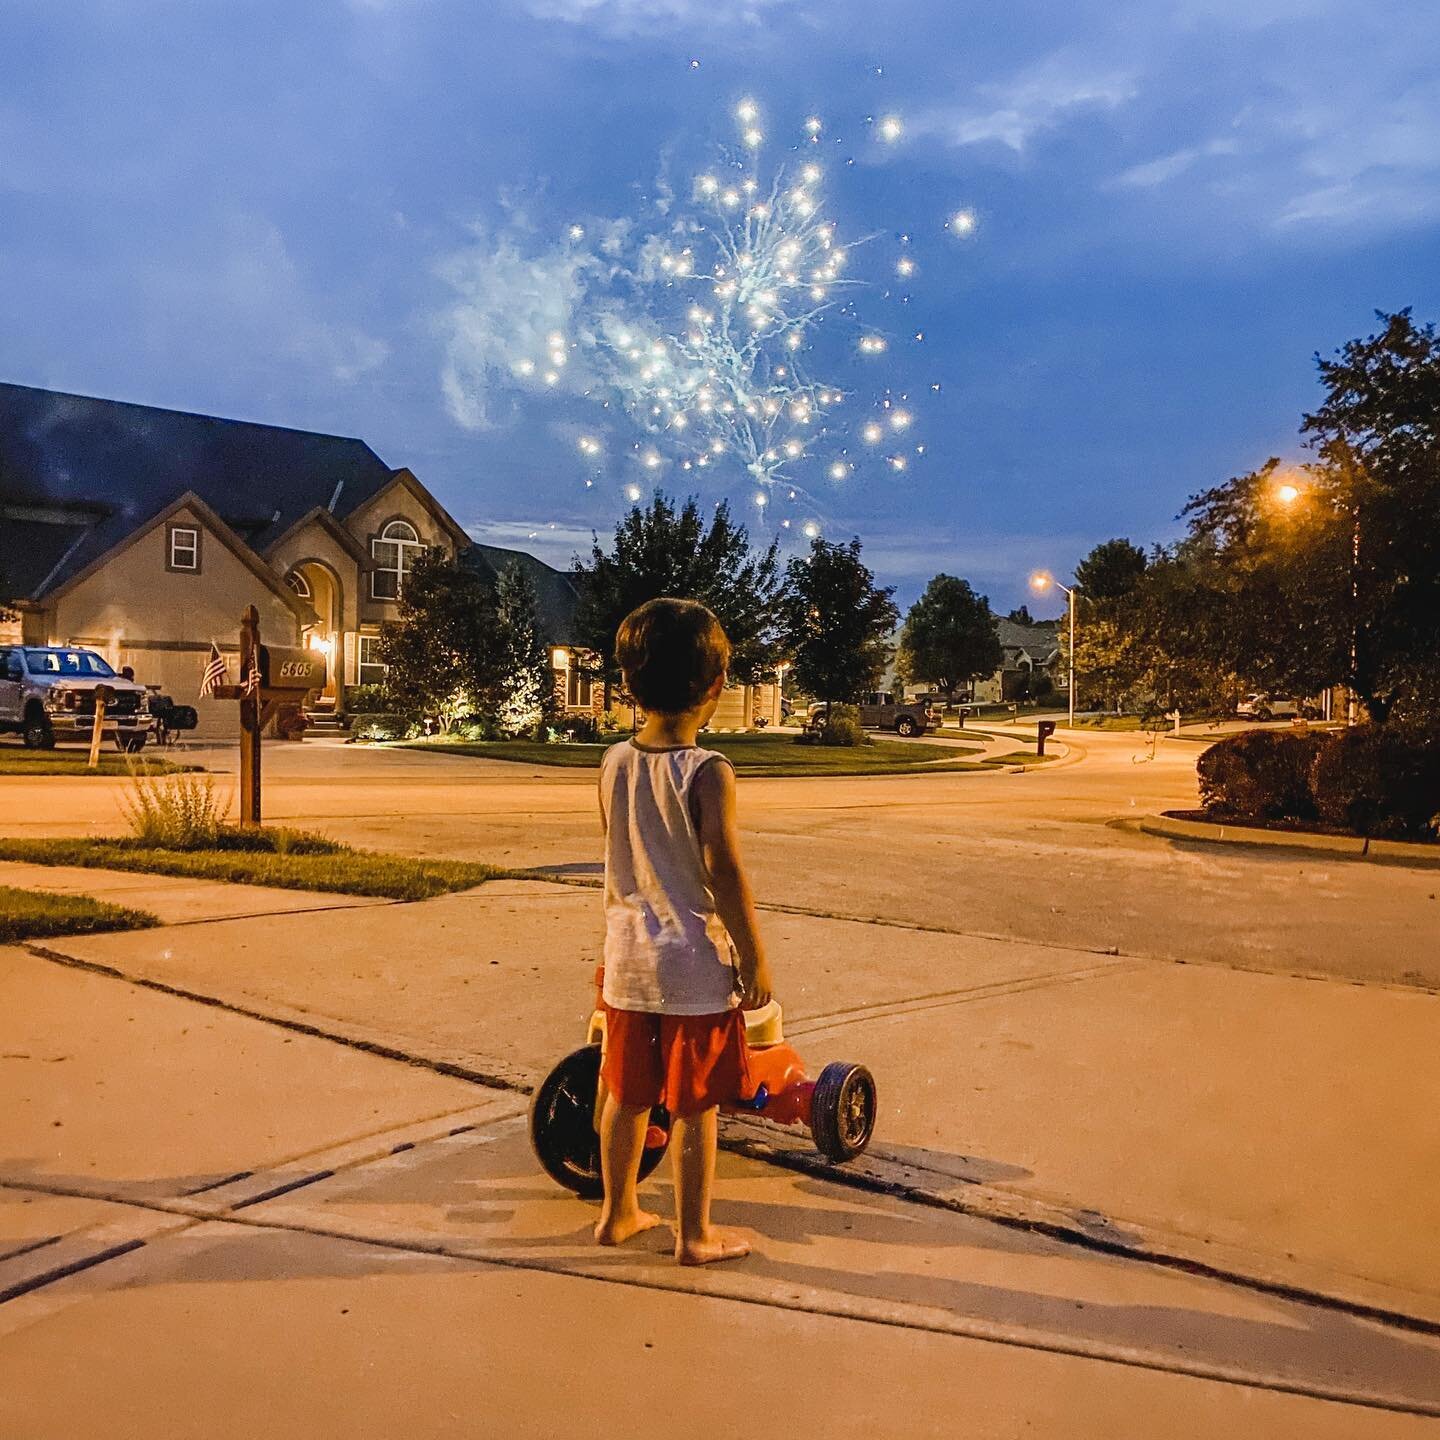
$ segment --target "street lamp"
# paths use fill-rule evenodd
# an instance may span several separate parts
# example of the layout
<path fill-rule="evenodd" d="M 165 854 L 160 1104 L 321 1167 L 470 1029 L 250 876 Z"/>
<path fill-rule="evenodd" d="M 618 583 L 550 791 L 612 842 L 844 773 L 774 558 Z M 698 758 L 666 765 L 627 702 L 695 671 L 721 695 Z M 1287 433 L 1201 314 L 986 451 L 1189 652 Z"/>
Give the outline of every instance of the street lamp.
<path fill-rule="evenodd" d="M 1068 596 L 1069 619 L 1068 680 L 1069 726 L 1073 729 L 1075 720 L 1075 667 L 1074 663 L 1075 643 L 1076 596 L 1079 586 L 1068 587 L 1060 583 L 1048 571 L 1037 571 L 1030 578 L 1031 588 L 1041 594 L 1052 586 L 1063 591 Z"/>

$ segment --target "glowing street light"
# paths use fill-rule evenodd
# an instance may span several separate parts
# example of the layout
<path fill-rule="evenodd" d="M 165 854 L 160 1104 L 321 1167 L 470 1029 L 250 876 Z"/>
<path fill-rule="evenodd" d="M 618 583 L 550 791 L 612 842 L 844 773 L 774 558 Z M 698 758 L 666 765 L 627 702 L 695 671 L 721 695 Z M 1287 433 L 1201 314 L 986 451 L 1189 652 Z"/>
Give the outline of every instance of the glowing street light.
<path fill-rule="evenodd" d="M 1076 596 L 1079 586 L 1068 587 L 1058 582 L 1049 571 L 1038 571 L 1030 576 L 1030 586 L 1037 594 L 1043 593 L 1052 587 L 1059 589 L 1067 595 L 1069 611 L 1069 642 L 1068 705 L 1069 725 L 1073 730 L 1075 718 L 1075 668 L 1074 664 Z"/>

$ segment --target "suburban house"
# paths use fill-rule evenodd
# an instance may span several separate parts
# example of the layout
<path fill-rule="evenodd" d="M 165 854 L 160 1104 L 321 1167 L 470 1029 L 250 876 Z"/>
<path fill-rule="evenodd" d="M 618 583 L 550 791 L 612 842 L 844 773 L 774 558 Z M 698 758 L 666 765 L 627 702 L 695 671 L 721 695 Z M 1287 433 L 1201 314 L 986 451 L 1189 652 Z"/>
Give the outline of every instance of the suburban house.
<path fill-rule="evenodd" d="M 1059 648 L 1061 621 L 1022 621 L 996 616 L 994 622 L 1002 650 L 1002 666 L 992 675 L 974 682 L 970 694 L 956 697 L 975 703 L 996 703 L 1028 698 L 1040 698 L 1056 691 L 1064 692 L 1067 679 Z M 891 690 L 902 689 L 909 698 L 935 689 L 931 682 L 911 682 L 902 687 L 897 684 L 893 655 L 881 687 Z M 892 637 L 892 646 L 898 647 L 899 631 Z"/>
<path fill-rule="evenodd" d="M 591 687 L 570 663 L 575 592 L 569 577 L 527 554 L 475 543 L 409 469 L 391 469 L 362 440 L 0 384 L 0 599 L 19 615 L 0 639 L 87 646 L 201 713 L 202 730 L 232 724 L 221 702 L 196 702 L 211 642 L 233 656 L 241 612 L 256 604 L 263 638 L 274 644 L 309 646 L 327 655 L 330 679 L 320 704 L 343 711 L 347 688 L 382 679 L 376 644 L 382 622 L 394 616 L 407 572 L 424 547 L 437 547 L 495 579 L 506 564 L 517 561 L 530 573 L 567 708 L 591 709 Z"/>

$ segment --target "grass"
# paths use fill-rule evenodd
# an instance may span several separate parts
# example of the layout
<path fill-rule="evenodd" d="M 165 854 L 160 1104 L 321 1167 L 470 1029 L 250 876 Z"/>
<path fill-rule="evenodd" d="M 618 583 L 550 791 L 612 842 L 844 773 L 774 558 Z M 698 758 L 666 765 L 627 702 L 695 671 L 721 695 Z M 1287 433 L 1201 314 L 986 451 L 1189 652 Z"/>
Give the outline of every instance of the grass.
<path fill-rule="evenodd" d="M 280 829 L 253 829 L 223 826 L 212 842 L 198 848 L 176 849 L 152 845 L 135 838 L 0 838 L 0 860 L 118 870 L 302 890 L 406 900 L 423 899 L 471 887 L 510 872 L 478 862 L 421 859 L 352 849 L 321 837 Z"/>
<path fill-rule="evenodd" d="M 88 752 L 33 751 L 7 748 L 0 749 L 0 776 L 80 775 L 127 776 L 135 772 L 159 776 L 200 770 L 200 766 L 183 764 L 156 757 L 130 756 L 114 753 L 102 754 L 94 771 L 87 767 Z"/>
<path fill-rule="evenodd" d="M 98 901 L 89 897 L 21 889 L 0 885 L 0 945 L 30 939 L 149 927 L 160 923 L 154 914 Z"/>
<path fill-rule="evenodd" d="M 897 774 L 976 770 L 988 767 L 960 758 L 976 751 L 912 741 L 877 740 L 871 745 L 853 748 L 798 745 L 793 733 L 701 735 L 701 743 L 730 757 L 739 775 L 780 777 L 793 776 Z M 404 748 L 566 768 L 597 768 L 608 743 L 580 744 L 519 741 L 464 742 L 435 739 L 405 742 Z"/>

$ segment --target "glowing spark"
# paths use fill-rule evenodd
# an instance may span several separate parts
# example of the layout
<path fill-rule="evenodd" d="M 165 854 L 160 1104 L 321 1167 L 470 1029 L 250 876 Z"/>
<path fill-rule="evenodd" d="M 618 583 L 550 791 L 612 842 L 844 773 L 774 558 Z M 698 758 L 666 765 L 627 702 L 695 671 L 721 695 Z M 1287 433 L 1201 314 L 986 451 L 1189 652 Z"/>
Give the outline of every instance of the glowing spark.
<path fill-rule="evenodd" d="M 642 458 L 642 462 L 647 469 L 656 469 L 660 467 L 663 462 L 661 456 L 657 453 L 653 451 L 648 451 Z"/>
<path fill-rule="evenodd" d="M 821 119 L 815 115 L 806 119 L 804 128 L 810 135 L 815 136 L 819 135 L 823 128 L 823 123 Z"/>
<path fill-rule="evenodd" d="M 822 172 L 821 167 L 815 164 L 807 164 L 802 171 L 802 176 L 807 184 L 815 184 L 819 182 L 822 176 Z"/>
<path fill-rule="evenodd" d="M 863 427 L 861 434 L 866 443 L 876 444 L 883 438 L 884 432 L 881 424 L 871 421 Z"/>
<path fill-rule="evenodd" d="M 802 528 L 802 532 L 805 537 L 809 539 L 815 539 L 820 533 L 818 525 L 813 521 L 807 521 Z"/>
<path fill-rule="evenodd" d="M 535 363 L 531 360 L 527 359 L 523 359 L 516 363 L 516 371 L 523 376 L 529 376 L 533 374 L 536 368 Z"/>
<path fill-rule="evenodd" d="M 746 98 L 737 105 L 735 113 L 738 120 L 747 124 L 755 120 L 758 115 L 758 108 L 753 100 Z"/>
<path fill-rule="evenodd" d="M 602 447 L 599 441 L 593 437 L 585 436 L 578 441 L 580 452 L 589 455 L 596 455 L 600 453 Z"/>
<path fill-rule="evenodd" d="M 762 491 L 756 493 L 754 497 L 754 502 L 758 508 L 764 508 L 768 501 L 767 495 Z"/>
<path fill-rule="evenodd" d="M 861 338 L 858 345 L 861 353 L 870 355 L 883 353 L 888 347 L 888 343 L 883 337 L 875 335 L 868 335 Z"/>
<path fill-rule="evenodd" d="M 887 115 L 878 122 L 878 132 L 882 140 L 886 143 L 894 143 L 898 141 L 903 133 L 903 124 L 899 117 L 894 115 Z"/>
<path fill-rule="evenodd" d="M 957 235 L 967 235 L 973 232 L 976 226 L 976 217 L 973 211 L 965 209 L 955 213 L 947 223 L 948 228 Z"/>
<path fill-rule="evenodd" d="M 896 455 L 888 458 L 888 462 L 894 471 L 900 472 L 907 468 L 907 459 L 902 455 Z"/>
<path fill-rule="evenodd" d="M 910 425 L 912 418 L 908 412 L 901 410 L 895 410 L 890 417 L 890 425 L 897 430 L 903 430 Z"/>
<path fill-rule="evenodd" d="M 896 263 L 896 270 L 897 274 L 903 277 L 910 277 L 915 273 L 916 267 L 915 262 L 907 257 L 903 257 Z"/>
<path fill-rule="evenodd" d="M 553 386 L 557 384 L 560 376 L 554 371 L 548 371 L 543 375 L 544 383 L 548 386 Z"/>
<path fill-rule="evenodd" d="M 720 188 L 719 182 L 715 176 L 708 174 L 698 177 L 697 186 L 700 193 L 709 196 L 715 195 Z"/>
<path fill-rule="evenodd" d="M 568 232 L 569 238 L 573 241 L 578 241 L 584 238 L 585 232 L 583 227 L 577 223 L 570 226 Z"/>
<path fill-rule="evenodd" d="M 842 480 L 846 478 L 850 472 L 850 468 L 845 462 L 835 462 L 830 466 L 829 475 L 832 480 Z"/>
<path fill-rule="evenodd" d="M 750 128 L 745 131 L 742 137 L 746 146 L 753 149 L 759 147 L 763 140 L 763 133 L 757 128 Z"/>

